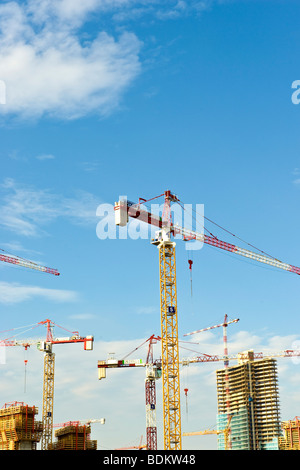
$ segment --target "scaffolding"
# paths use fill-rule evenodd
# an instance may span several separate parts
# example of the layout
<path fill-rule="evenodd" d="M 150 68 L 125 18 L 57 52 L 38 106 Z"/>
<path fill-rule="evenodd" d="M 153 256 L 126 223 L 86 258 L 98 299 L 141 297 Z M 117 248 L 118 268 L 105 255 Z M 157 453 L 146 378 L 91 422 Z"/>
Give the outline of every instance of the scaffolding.
<path fill-rule="evenodd" d="M 43 424 L 39 421 L 35 421 L 35 416 L 38 412 L 38 408 L 34 406 L 30 407 L 22 402 L 12 402 L 10 403 L 6 403 L 0 411 L 0 450 L 36 450 L 36 446 L 41 438 L 43 430 Z"/>
<path fill-rule="evenodd" d="M 97 440 L 90 440 L 91 429 L 91 425 L 81 425 L 80 422 L 68 422 L 64 423 L 63 427 L 54 432 L 57 439 L 57 441 L 49 445 L 48 450 L 97 450 Z"/>
<path fill-rule="evenodd" d="M 248 351 L 240 354 L 238 365 L 228 368 L 229 389 L 230 397 L 230 410 L 232 418 L 231 425 L 232 450 L 278 450 L 280 433 L 280 422 L 279 399 L 277 372 L 277 364 L 275 359 L 270 358 L 254 361 L 252 352 Z M 225 370 L 216 370 L 217 378 L 218 412 L 217 420 L 218 426 L 218 430 L 224 430 L 227 420 L 225 374 Z M 220 434 L 218 448 L 221 449 L 225 447 Z"/>
<path fill-rule="evenodd" d="M 281 425 L 284 435 L 280 440 L 280 450 L 300 450 L 300 417 L 296 416 L 293 420 L 283 421 Z"/>

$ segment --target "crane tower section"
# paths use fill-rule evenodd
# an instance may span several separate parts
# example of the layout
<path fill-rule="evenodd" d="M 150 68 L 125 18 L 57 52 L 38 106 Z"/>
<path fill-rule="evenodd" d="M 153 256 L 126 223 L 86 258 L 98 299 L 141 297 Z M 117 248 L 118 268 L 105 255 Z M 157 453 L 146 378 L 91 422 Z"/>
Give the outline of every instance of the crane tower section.
<path fill-rule="evenodd" d="M 164 437 L 164 448 L 167 450 L 181 450 L 181 421 L 180 398 L 179 356 L 178 337 L 177 296 L 176 281 L 176 272 L 175 243 L 170 241 L 162 241 L 158 243 L 159 255 L 160 281 L 160 298 L 161 320 L 162 371 L 163 401 Z"/>
<path fill-rule="evenodd" d="M 43 408 L 42 412 L 43 422 L 43 428 L 44 430 L 41 441 L 41 450 L 48 450 L 49 445 L 51 445 L 52 441 L 53 414 L 54 390 L 54 381 L 55 359 L 55 354 L 50 351 L 44 355 L 44 370 L 43 393 Z"/>

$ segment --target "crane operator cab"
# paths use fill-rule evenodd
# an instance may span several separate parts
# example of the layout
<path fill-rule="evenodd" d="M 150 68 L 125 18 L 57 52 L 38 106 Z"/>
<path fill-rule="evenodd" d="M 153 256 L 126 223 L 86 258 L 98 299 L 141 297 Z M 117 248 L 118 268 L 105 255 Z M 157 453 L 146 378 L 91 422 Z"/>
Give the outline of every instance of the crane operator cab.
<path fill-rule="evenodd" d="M 155 235 L 151 242 L 154 245 L 158 245 L 162 242 L 166 241 L 170 241 L 171 231 L 170 229 L 164 228 L 166 229 L 159 230 L 155 232 Z"/>

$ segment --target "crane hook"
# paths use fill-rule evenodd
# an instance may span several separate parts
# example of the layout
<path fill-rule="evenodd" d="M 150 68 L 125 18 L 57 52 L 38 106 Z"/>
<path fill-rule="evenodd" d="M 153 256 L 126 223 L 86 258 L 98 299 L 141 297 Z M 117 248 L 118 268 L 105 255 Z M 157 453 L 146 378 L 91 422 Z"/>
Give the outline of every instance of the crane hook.
<path fill-rule="evenodd" d="M 188 261 L 189 265 L 190 274 L 191 290 L 191 297 L 192 295 L 192 268 L 193 262 L 190 258 Z"/>
<path fill-rule="evenodd" d="M 185 388 L 184 390 L 186 398 L 186 414 L 188 414 L 188 407 L 187 398 L 188 388 Z"/>

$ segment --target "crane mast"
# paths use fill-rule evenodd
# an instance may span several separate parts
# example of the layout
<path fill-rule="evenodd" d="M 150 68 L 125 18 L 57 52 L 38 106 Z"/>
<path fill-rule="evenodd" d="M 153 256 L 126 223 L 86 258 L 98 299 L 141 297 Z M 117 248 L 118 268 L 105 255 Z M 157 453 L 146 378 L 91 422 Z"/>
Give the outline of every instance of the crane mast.
<path fill-rule="evenodd" d="M 161 338 L 153 335 L 149 338 L 148 355 L 147 353 L 146 366 L 145 393 L 146 411 L 146 436 L 147 444 L 146 446 L 147 450 L 157 450 L 157 434 L 156 411 L 156 381 L 159 377 L 158 368 L 154 367 L 153 350 L 153 345 Z"/>
<path fill-rule="evenodd" d="M 51 347 L 51 350 L 46 352 L 44 356 L 44 366 L 43 389 L 42 418 L 43 426 L 43 434 L 41 440 L 41 450 L 47 450 L 49 445 L 52 443 L 53 412 L 54 400 L 54 382 L 55 360 L 55 354 L 53 353 Z"/>
<path fill-rule="evenodd" d="M 181 419 L 180 396 L 180 380 L 179 359 L 178 336 L 177 296 L 176 275 L 176 271 L 175 242 L 171 242 L 171 229 L 172 225 L 171 212 L 171 202 L 178 200 L 169 190 L 164 193 L 165 199 L 163 217 L 161 221 L 158 218 L 158 223 L 153 222 L 161 228 L 161 236 L 153 241 L 153 245 L 157 245 L 159 252 L 160 294 L 161 328 L 162 366 L 163 410 L 164 434 L 164 450 L 181 450 Z M 128 209 L 131 205 L 126 202 L 126 206 L 121 203 L 116 203 L 115 207 L 116 213 L 116 224 L 122 226 L 126 225 L 129 215 L 137 218 L 137 214 L 134 207 L 129 212 Z M 147 216 L 147 222 L 152 223 Z M 138 218 L 142 214 L 138 211 Z"/>
<path fill-rule="evenodd" d="M 181 420 L 180 397 L 180 382 L 178 336 L 177 294 L 176 281 L 176 270 L 175 243 L 170 241 L 162 241 L 158 243 L 159 255 L 160 281 L 160 300 L 161 322 L 161 340 L 162 354 L 161 358 L 162 366 L 163 410 L 164 434 L 164 448 L 167 450 L 181 450 Z"/>
<path fill-rule="evenodd" d="M 39 323 L 46 324 L 47 328 L 46 342 L 42 342 L 40 347 L 44 352 L 44 364 L 43 387 L 42 419 L 43 425 L 43 432 L 41 440 L 41 450 L 47 450 L 52 441 L 53 415 L 54 399 L 55 354 L 52 351 L 52 345 L 53 339 L 51 321 L 48 319 Z"/>

